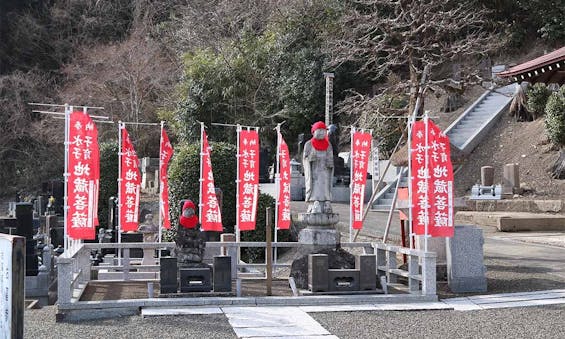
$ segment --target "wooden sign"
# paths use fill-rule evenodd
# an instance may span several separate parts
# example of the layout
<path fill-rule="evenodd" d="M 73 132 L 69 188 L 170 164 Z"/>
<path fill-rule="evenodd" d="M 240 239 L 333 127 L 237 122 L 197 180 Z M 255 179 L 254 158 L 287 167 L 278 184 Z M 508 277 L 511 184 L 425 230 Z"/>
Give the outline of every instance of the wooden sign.
<path fill-rule="evenodd" d="M 0 339 L 9 338 L 23 338 L 24 306 L 25 308 L 24 293 L 25 263 L 25 238 L 20 236 L 13 236 L 0 234 L 0 333 Z"/>

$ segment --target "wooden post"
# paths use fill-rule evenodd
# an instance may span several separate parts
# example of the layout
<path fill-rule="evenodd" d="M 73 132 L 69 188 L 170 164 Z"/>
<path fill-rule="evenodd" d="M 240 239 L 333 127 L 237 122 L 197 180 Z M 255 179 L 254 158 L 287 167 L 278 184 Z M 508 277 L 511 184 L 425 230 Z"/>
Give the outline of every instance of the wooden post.
<path fill-rule="evenodd" d="M 272 296 L 272 242 L 271 238 L 272 230 L 272 211 L 271 207 L 267 207 L 266 210 L 266 276 L 267 296 Z"/>
<path fill-rule="evenodd" d="M 0 319 L 0 338 L 23 338 L 24 328 L 24 311 L 25 307 L 24 294 L 25 262 L 25 237 L 0 234 Z"/>

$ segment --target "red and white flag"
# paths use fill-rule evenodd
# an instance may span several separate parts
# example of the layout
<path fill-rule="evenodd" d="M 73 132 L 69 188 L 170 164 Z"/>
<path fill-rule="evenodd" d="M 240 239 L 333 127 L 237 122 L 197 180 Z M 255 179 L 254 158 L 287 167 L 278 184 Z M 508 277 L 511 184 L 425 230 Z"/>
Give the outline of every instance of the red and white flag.
<path fill-rule="evenodd" d="M 450 145 L 449 138 L 430 120 L 426 118 L 422 121 L 416 121 L 412 129 L 411 154 L 411 175 L 413 232 L 418 235 L 423 235 L 427 233 L 433 237 L 452 237 L 454 232 L 453 223 L 453 171 L 450 156 Z"/>
<path fill-rule="evenodd" d="M 278 134 L 279 142 L 279 148 L 278 152 L 279 156 L 278 163 L 279 161 L 279 177 L 278 204 L 278 216 L 277 229 L 289 229 L 291 222 L 291 213 L 290 209 L 291 193 L 290 189 L 291 177 L 291 169 L 289 152 L 288 147 L 281 134 Z"/>
<path fill-rule="evenodd" d="M 352 229 L 361 229 L 363 225 L 363 207 L 368 167 L 369 159 L 371 154 L 372 136 L 370 133 L 362 132 L 353 132 L 352 139 L 352 158 L 350 199 L 352 222 Z"/>
<path fill-rule="evenodd" d="M 121 152 L 120 195 L 119 199 L 120 207 L 120 226 L 122 232 L 131 231 L 137 231 L 138 227 L 139 204 L 141 177 L 139 169 L 139 161 L 136 153 L 125 126 L 120 126 L 122 139 Z"/>
<path fill-rule="evenodd" d="M 163 222 L 163 227 L 166 229 L 170 229 L 169 205 L 168 190 L 168 180 L 167 175 L 168 165 L 169 161 L 173 154 L 173 149 L 166 132 L 163 127 L 161 130 L 160 155 L 160 168 L 159 170 L 161 190 L 161 204 L 160 208 L 161 218 Z"/>
<path fill-rule="evenodd" d="M 218 201 L 215 190 L 214 180 L 210 155 L 210 149 L 207 136 L 203 128 L 202 127 L 201 138 L 201 178 L 200 207 L 201 205 L 200 219 L 202 230 L 207 231 L 223 231 L 220 207 Z"/>
<path fill-rule="evenodd" d="M 254 230 L 256 225 L 256 218 L 258 194 L 259 174 L 259 141 L 258 132 L 254 130 L 243 130 L 238 133 L 239 141 L 239 148 L 237 157 L 239 170 L 238 185 L 238 208 L 237 223 L 239 230 L 244 231 Z"/>
<path fill-rule="evenodd" d="M 95 239 L 95 231 L 96 201 L 97 197 L 96 192 L 96 181 L 98 172 L 99 160 L 97 156 L 98 143 L 96 126 L 88 114 L 76 111 L 71 113 L 70 118 L 68 168 L 69 174 L 66 194 L 68 199 L 67 204 L 69 209 L 67 215 L 67 228 L 68 236 L 76 240 L 80 239 L 91 240 Z"/>

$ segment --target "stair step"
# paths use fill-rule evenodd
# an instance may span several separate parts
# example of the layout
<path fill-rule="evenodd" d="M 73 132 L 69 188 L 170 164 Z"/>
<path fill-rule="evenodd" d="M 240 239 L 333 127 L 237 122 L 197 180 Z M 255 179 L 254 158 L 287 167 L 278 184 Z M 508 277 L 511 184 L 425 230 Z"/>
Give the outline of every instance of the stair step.
<path fill-rule="evenodd" d="M 387 205 L 376 203 L 377 204 L 373 204 L 372 209 L 378 211 L 389 211 L 391 205 Z"/>
<path fill-rule="evenodd" d="M 377 203 L 380 205 L 388 205 L 388 206 L 392 205 L 392 203 L 393 199 L 386 199 L 380 198 L 382 199 L 378 199 Z"/>

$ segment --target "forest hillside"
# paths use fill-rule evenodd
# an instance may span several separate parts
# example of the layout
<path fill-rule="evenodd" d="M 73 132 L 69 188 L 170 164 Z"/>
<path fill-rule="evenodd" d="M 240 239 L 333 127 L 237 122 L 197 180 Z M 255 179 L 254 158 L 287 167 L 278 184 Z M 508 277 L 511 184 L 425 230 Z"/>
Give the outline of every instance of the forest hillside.
<path fill-rule="evenodd" d="M 238 1 L 224 0 L 0 0 L 0 196 L 39 189 L 41 181 L 60 177 L 63 170 L 63 122 L 49 116 L 33 113 L 29 102 L 99 106 L 104 107 L 103 113 L 114 121 L 155 122 L 165 120 L 174 144 L 194 142 L 198 137 L 198 122 L 237 123 L 262 127 L 261 143 L 274 146 L 276 124 L 285 121 L 283 133 L 289 144 L 295 144 L 300 133 L 308 133 L 310 124 L 324 117 L 324 72 L 334 72 L 334 124 L 375 129 L 385 156 L 389 154 L 404 128 L 405 119 L 396 119 L 413 110 L 418 96 L 423 95 L 439 102 L 434 108 L 439 116 L 462 106 L 468 90 L 488 79 L 493 64 L 518 62 L 525 56 L 536 56 L 565 44 L 564 10 L 562 0 L 470 0 L 465 2 L 453 0 L 404 1 L 380 0 L 242 0 Z M 158 156 L 159 129 L 137 127 L 130 134 L 140 156 Z M 102 142 L 117 139 L 117 127 L 110 124 L 100 124 L 99 129 Z M 209 128 L 211 140 L 234 142 L 235 136 L 222 129 Z"/>

